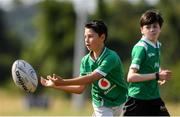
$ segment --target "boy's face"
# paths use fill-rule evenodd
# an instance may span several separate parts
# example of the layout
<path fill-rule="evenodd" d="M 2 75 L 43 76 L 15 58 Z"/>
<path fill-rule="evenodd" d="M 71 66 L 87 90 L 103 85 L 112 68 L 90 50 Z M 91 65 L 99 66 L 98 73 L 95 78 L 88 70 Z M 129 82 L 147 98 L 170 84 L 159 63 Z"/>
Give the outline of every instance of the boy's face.
<path fill-rule="evenodd" d="M 156 42 L 158 38 L 161 31 L 161 29 L 158 23 L 155 23 L 151 24 L 145 25 L 140 28 L 142 34 L 146 37 L 151 41 Z"/>
<path fill-rule="evenodd" d="M 85 28 L 84 36 L 85 40 L 85 44 L 88 50 L 91 51 L 98 51 L 100 48 L 101 47 L 103 46 L 105 37 L 103 33 L 100 37 L 95 31 L 90 28 Z"/>

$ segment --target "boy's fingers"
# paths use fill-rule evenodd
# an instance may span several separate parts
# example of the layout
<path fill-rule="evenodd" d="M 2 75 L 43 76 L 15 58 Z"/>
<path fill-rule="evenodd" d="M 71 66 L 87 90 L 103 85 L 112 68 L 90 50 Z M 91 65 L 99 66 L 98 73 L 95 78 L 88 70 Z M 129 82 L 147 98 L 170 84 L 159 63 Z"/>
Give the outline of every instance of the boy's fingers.
<path fill-rule="evenodd" d="M 41 81 L 45 81 L 45 80 L 41 75 L 40 79 Z"/>
<path fill-rule="evenodd" d="M 160 80 L 157 82 L 161 85 L 165 84 L 166 82 L 166 80 Z"/>
<path fill-rule="evenodd" d="M 170 74 L 173 73 L 169 70 L 166 70 L 165 69 L 166 73 Z"/>
<path fill-rule="evenodd" d="M 42 85 L 45 85 L 46 83 L 46 79 L 43 78 L 43 77 L 39 77 L 42 79 L 40 81 Z"/>
<path fill-rule="evenodd" d="M 48 80 L 51 80 L 52 78 L 49 74 L 47 77 Z"/>

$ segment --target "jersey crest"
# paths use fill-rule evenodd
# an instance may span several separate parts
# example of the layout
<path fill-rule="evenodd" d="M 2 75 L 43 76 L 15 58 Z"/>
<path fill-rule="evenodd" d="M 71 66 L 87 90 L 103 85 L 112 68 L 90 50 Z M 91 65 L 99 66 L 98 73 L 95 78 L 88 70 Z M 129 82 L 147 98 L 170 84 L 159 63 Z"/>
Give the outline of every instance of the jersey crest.
<path fill-rule="evenodd" d="M 103 78 L 99 80 L 98 84 L 100 88 L 104 90 L 108 89 L 111 85 L 109 81 L 107 79 Z"/>

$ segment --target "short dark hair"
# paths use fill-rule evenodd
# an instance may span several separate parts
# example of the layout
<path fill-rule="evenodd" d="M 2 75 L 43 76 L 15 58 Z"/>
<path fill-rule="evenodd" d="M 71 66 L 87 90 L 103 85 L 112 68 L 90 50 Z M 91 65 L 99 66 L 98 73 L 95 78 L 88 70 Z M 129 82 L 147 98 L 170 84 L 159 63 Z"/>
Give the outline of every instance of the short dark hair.
<path fill-rule="evenodd" d="M 152 24 L 157 22 L 160 26 L 161 28 L 163 24 L 163 22 L 164 22 L 162 17 L 160 13 L 156 10 L 148 10 L 144 13 L 143 13 L 140 19 L 140 25 L 142 28 L 145 24 L 146 25 Z"/>
<path fill-rule="evenodd" d="M 98 33 L 99 37 L 100 36 L 103 34 L 105 34 L 105 41 L 107 38 L 108 34 L 108 30 L 106 24 L 101 20 L 93 20 L 85 24 L 85 28 L 90 28 L 97 33 Z"/>

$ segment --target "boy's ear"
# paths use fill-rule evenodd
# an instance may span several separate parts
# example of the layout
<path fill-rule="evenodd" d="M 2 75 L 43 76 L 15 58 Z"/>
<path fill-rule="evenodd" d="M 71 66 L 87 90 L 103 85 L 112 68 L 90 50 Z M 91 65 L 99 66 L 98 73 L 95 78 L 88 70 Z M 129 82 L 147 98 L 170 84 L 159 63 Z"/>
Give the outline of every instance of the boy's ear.
<path fill-rule="evenodd" d="M 102 38 L 104 42 L 105 38 L 105 34 L 103 34 L 99 37 L 101 37 L 101 40 Z"/>
<path fill-rule="evenodd" d="M 140 27 L 141 34 L 145 34 L 144 33 L 142 29 L 142 27 Z"/>

